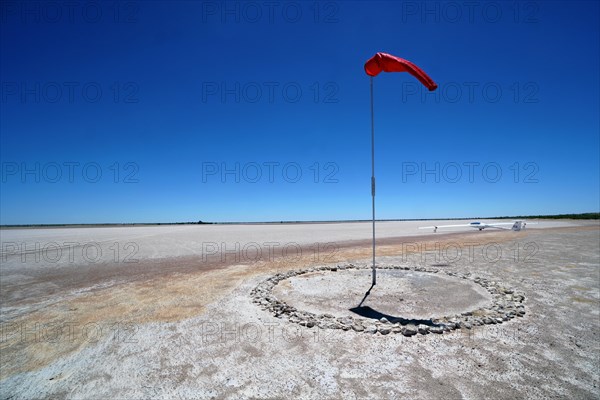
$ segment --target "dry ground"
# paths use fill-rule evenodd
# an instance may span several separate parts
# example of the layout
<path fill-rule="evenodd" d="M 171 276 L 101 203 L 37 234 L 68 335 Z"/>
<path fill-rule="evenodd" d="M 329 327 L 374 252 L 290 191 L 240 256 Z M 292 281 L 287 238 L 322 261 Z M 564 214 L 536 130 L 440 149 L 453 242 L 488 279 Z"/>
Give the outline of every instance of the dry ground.
<path fill-rule="evenodd" d="M 599 390 L 600 324 L 599 227 L 586 227 L 534 230 L 523 232 L 472 232 L 460 234 L 385 239 L 378 246 L 379 263 L 441 264 L 458 272 L 468 271 L 515 286 L 526 294 L 527 315 L 517 321 L 439 336 L 395 337 L 304 329 L 273 317 L 250 302 L 249 291 L 272 273 L 314 265 L 345 262 L 366 263 L 370 255 L 369 241 L 346 242 L 316 253 L 306 247 L 302 254 L 242 264 L 214 260 L 201 266 L 194 257 L 144 261 L 127 272 L 115 267 L 37 276 L 34 295 L 23 295 L 27 282 L 3 282 L 0 395 L 4 398 L 60 397 L 79 398 L 163 398 L 280 397 L 323 398 L 408 397 L 477 398 L 542 397 L 597 398 Z M 490 252 L 500 250 L 500 259 Z M 458 258 L 453 249 L 463 250 Z"/>

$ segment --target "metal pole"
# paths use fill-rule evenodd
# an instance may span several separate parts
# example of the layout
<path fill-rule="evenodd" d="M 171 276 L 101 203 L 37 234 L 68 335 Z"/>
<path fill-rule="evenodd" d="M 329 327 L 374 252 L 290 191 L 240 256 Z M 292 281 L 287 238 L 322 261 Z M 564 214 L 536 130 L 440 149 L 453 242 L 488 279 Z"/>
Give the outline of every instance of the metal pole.
<path fill-rule="evenodd" d="M 376 278 L 375 255 L 375 170 L 374 153 L 375 155 L 374 146 L 374 118 L 373 95 L 373 76 L 370 76 L 370 88 L 371 110 L 371 140 L 372 172 L 371 182 L 372 202 L 372 236 L 373 234 L 372 243 L 373 250 L 372 255 L 373 258 L 372 263 L 372 286 L 376 285 Z"/>

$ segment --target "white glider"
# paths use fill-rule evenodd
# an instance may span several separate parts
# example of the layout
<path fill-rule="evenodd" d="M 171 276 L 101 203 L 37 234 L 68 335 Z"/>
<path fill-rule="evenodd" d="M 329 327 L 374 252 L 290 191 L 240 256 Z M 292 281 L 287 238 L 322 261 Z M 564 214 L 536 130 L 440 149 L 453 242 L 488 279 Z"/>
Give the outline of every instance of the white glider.
<path fill-rule="evenodd" d="M 481 230 L 488 228 L 503 229 L 516 231 L 525 230 L 527 223 L 521 220 L 517 220 L 513 222 L 501 223 L 490 223 L 475 221 L 468 224 L 446 225 L 419 227 L 419 229 L 433 229 L 434 233 L 437 232 L 438 228 L 446 228 L 465 227 L 469 227 Z M 503 227 L 510 225 L 512 226 L 509 228 Z"/>

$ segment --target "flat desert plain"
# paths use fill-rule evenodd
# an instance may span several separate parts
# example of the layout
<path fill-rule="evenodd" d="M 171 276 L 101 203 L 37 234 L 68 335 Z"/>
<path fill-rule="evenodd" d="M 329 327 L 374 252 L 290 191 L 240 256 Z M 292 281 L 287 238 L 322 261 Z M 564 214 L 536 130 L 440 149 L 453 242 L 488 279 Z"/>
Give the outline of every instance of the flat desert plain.
<path fill-rule="evenodd" d="M 377 285 L 371 288 L 371 223 L 206 225 L 1 230 L 0 299 L 0 399 L 60 398 L 235 398 L 330 398 L 334 399 L 393 398 L 485 399 L 490 398 L 600 398 L 600 227 L 598 221 L 538 221 L 523 231 L 497 230 L 418 230 L 418 226 L 452 224 L 471 221 L 427 221 L 381 222 L 377 224 Z M 413 324 L 433 326 L 447 315 L 465 318 L 442 333 L 424 331 L 414 335 L 406 328 Z M 512 310 L 509 318 L 496 318 L 477 324 L 479 307 L 489 307 L 495 295 L 494 312 Z M 498 308 L 506 299 L 518 301 L 518 308 Z M 360 305 L 369 305 L 370 314 L 359 313 Z M 316 317 L 316 325 L 303 320 L 309 314 Z"/>

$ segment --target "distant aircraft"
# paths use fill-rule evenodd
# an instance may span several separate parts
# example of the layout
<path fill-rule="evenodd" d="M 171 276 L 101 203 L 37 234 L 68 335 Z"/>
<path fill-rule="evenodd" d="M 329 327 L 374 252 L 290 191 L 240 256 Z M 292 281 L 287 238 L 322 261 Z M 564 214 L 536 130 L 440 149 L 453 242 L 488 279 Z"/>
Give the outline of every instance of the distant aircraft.
<path fill-rule="evenodd" d="M 488 223 L 476 221 L 472 222 L 468 224 L 448 225 L 429 226 L 425 227 L 419 227 L 419 229 L 433 229 L 434 233 L 437 232 L 438 228 L 470 227 L 480 230 L 488 228 L 492 228 L 510 230 L 516 231 L 525 230 L 527 223 L 521 220 L 517 220 L 513 222 L 503 223 Z M 502 226 L 512 225 L 512 228 L 506 228 Z"/>

